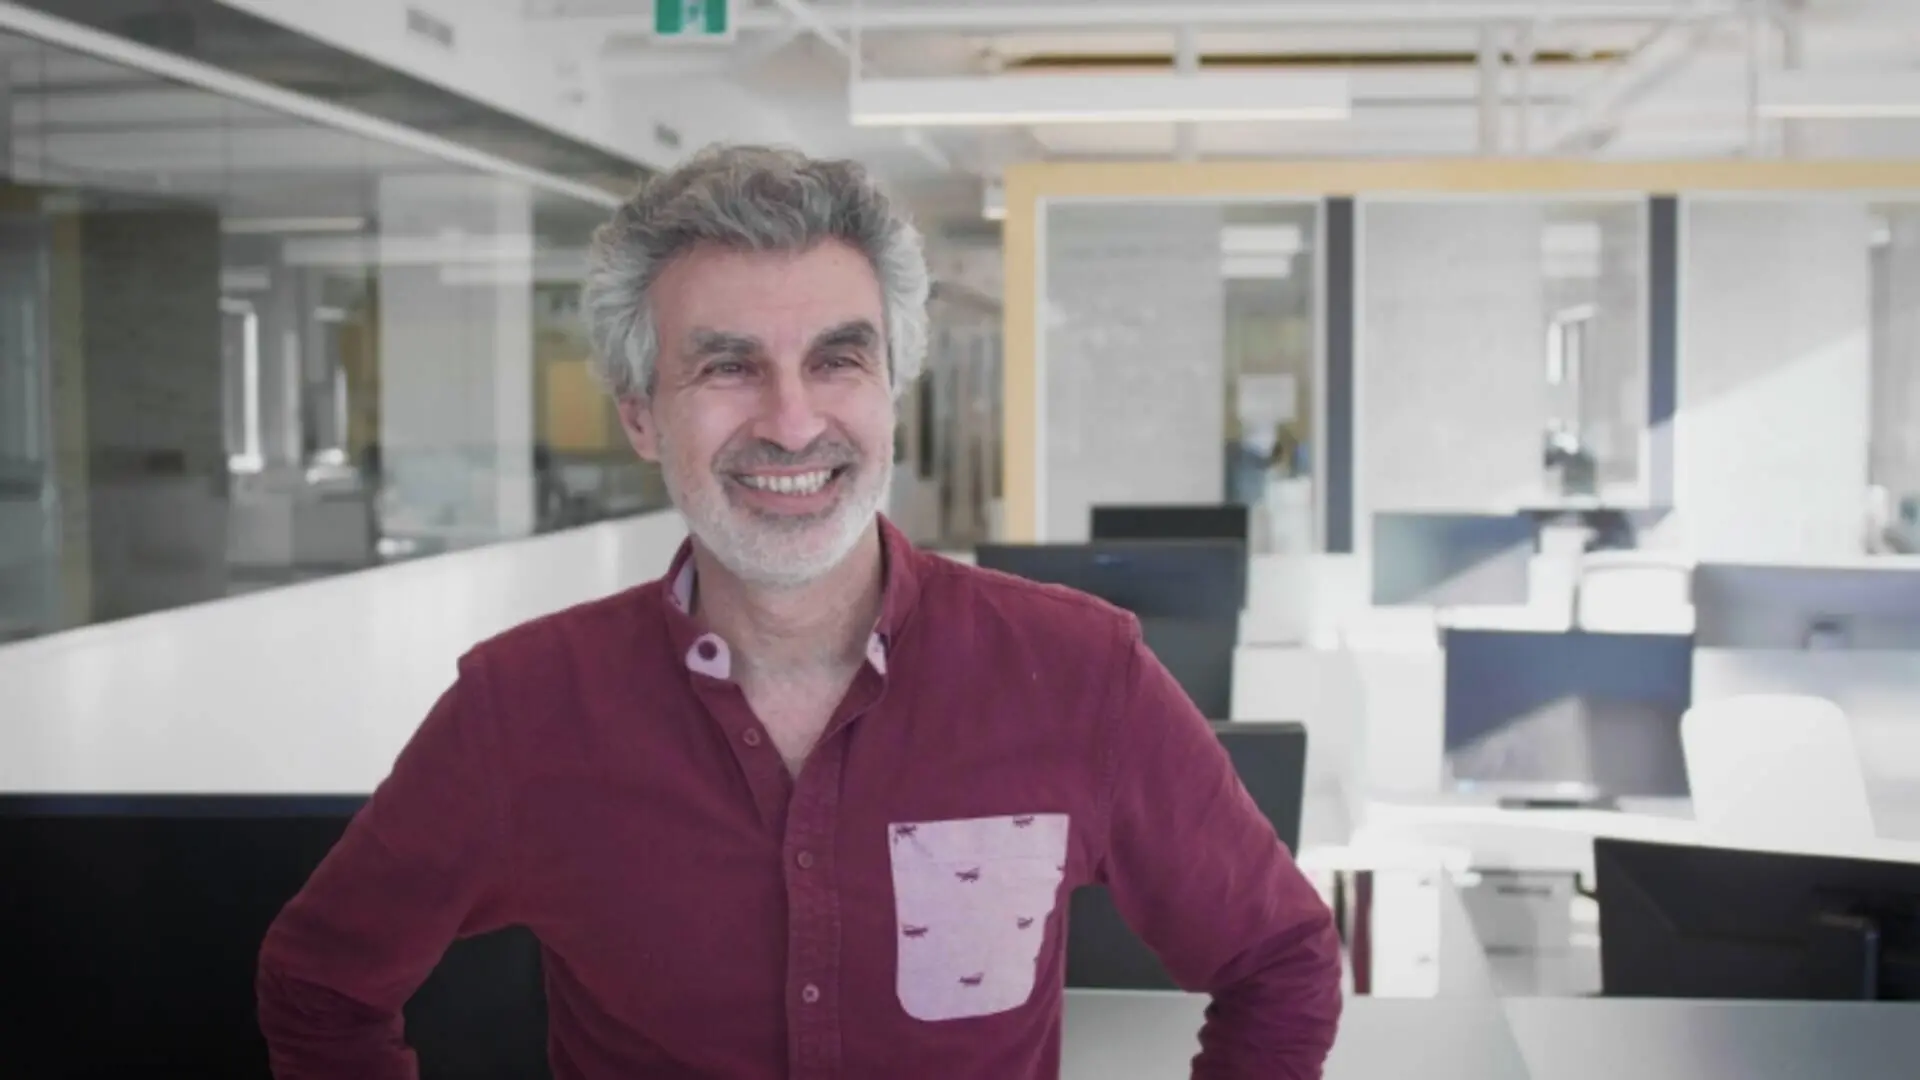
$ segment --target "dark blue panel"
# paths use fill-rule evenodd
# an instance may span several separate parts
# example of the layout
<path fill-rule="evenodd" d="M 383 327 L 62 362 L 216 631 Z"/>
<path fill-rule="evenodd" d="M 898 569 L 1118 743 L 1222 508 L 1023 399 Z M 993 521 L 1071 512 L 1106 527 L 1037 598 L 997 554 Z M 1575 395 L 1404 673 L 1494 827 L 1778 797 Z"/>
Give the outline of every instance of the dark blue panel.
<path fill-rule="evenodd" d="M 1326 303 L 1325 467 L 1322 472 L 1325 489 L 1325 551 L 1332 553 L 1351 553 L 1354 549 L 1354 484 L 1356 261 L 1355 205 L 1352 197 L 1333 197 L 1325 201 Z"/>
<path fill-rule="evenodd" d="M 1677 635 L 1449 629 L 1445 634 L 1445 742 L 1457 778 L 1487 782 L 1584 783 L 1613 795 L 1685 795 L 1686 783 L 1678 727 L 1691 701 L 1693 638 Z M 1572 764 L 1578 775 L 1554 775 L 1542 769 Z"/>
<path fill-rule="evenodd" d="M 1672 506 L 1674 482 L 1674 422 L 1677 412 L 1678 375 L 1679 201 L 1674 195 L 1653 196 L 1649 204 L 1648 325 L 1649 329 L 1648 358 L 1649 495 L 1653 507 L 1664 508 Z"/>

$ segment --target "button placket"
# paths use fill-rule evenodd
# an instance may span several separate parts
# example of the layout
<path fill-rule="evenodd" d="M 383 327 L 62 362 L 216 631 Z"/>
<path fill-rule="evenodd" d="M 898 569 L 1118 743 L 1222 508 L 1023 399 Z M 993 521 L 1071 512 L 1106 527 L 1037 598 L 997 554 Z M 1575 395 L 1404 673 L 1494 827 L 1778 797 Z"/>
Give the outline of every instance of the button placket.
<path fill-rule="evenodd" d="M 827 992 L 838 984 L 841 928 L 838 897 L 835 892 L 833 851 L 837 814 L 836 797 L 846 749 L 845 738 L 836 738 L 822 746 L 804 771 L 790 803 L 786 837 L 788 869 L 790 974 L 797 984 L 797 1013 L 791 1063 L 793 1076 L 823 1077 L 840 1075 L 839 1002 Z"/>

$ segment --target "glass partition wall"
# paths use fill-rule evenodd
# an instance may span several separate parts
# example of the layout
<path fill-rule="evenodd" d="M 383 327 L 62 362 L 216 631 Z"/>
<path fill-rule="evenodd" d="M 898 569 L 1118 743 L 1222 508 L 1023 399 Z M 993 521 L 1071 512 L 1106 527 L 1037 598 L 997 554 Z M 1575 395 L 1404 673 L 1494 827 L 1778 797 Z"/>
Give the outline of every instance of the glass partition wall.
<path fill-rule="evenodd" d="M 1647 357 L 1647 212 L 1644 198 L 1386 197 L 1361 200 L 1356 316 L 1360 395 L 1355 422 L 1363 504 L 1369 512 L 1501 513 L 1593 504 L 1638 508 L 1649 504 L 1644 448 L 1648 428 Z"/>
<path fill-rule="evenodd" d="M 1040 338 L 1039 480 L 1044 540 L 1067 543 L 1087 538 L 1091 506 L 1114 503 L 1202 504 L 1227 502 L 1248 505 L 1255 552 L 1316 550 L 1315 470 L 1321 340 L 1319 285 L 1320 204 L 1315 201 L 1129 201 L 1054 200 L 1043 217 L 1045 323 Z"/>
<path fill-rule="evenodd" d="M 662 506 L 658 477 L 633 460 L 605 399 L 591 383 L 574 301 L 588 234 L 618 197 L 473 156 L 457 165 L 425 139 L 417 147 L 293 116 L 57 45 L 0 33 L 0 229 L 0 642 Z"/>

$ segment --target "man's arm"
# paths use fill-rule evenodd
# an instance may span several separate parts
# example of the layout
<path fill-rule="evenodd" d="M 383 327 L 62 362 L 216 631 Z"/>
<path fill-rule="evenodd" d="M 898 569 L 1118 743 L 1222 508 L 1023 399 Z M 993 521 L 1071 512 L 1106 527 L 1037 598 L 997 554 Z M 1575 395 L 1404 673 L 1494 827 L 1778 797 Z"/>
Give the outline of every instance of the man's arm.
<path fill-rule="evenodd" d="M 1179 986 L 1212 995 L 1193 1071 L 1196 1080 L 1318 1080 L 1335 1035 L 1341 1010 L 1339 945 L 1330 913 L 1246 791 L 1212 727 L 1142 642 L 1136 621 L 1129 619 L 1118 651 L 1112 695 L 1113 718 L 1105 856 L 1100 871 L 1120 914 L 1158 957 Z"/>
<path fill-rule="evenodd" d="M 259 1019 L 276 1080 L 414 1080 L 418 1067 L 403 1038 L 402 1008 L 456 938 L 497 929 L 513 922 L 511 850 L 500 767 L 503 758 L 481 671 L 469 660 L 406 746 L 392 770 L 348 826 L 342 838 L 270 927 L 261 950 L 256 983 Z"/>

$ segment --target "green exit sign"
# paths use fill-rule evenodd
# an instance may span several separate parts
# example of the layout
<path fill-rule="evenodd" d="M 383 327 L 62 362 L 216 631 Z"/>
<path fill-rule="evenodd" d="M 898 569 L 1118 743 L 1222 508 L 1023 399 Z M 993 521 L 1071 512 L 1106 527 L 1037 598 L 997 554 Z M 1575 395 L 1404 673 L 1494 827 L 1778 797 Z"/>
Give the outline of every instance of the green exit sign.
<path fill-rule="evenodd" d="M 727 41 L 733 38 L 734 26 L 731 0 L 655 0 L 655 37 L 696 41 Z"/>

